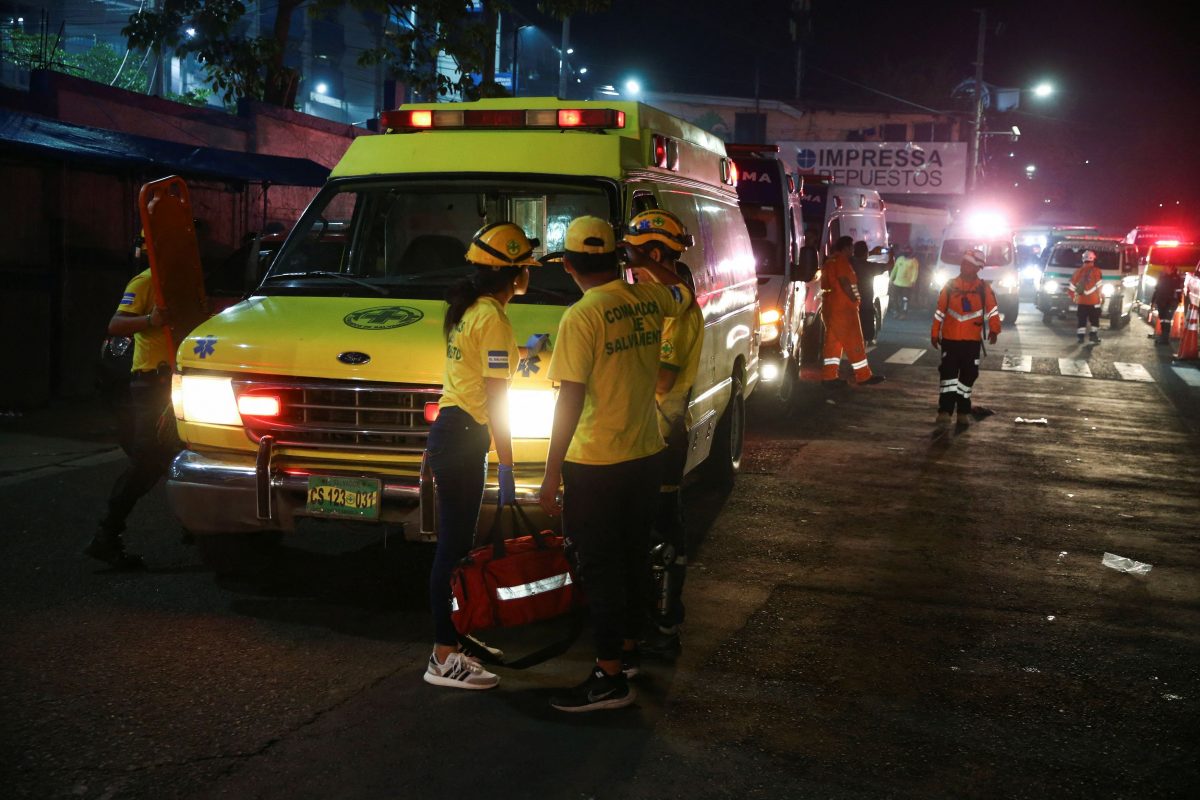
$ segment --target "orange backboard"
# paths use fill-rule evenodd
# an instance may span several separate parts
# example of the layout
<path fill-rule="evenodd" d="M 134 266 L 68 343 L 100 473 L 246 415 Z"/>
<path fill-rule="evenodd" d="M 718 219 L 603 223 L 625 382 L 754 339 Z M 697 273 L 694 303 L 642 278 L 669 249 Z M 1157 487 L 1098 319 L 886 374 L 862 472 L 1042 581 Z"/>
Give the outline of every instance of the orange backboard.
<path fill-rule="evenodd" d="M 173 368 L 177 347 L 191 331 L 208 317 L 203 273 L 187 185 L 179 176 L 172 176 L 144 184 L 139 195 L 139 208 L 157 305 L 168 310 L 170 322 L 166 327 Z"/>

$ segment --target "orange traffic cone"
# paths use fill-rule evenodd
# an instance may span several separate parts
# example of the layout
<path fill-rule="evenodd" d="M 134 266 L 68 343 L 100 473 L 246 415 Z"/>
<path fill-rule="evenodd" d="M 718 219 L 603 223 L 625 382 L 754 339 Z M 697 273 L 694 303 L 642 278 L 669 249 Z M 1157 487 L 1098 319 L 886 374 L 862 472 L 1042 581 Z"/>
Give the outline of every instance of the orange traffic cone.
<path fill-rule="evenodd" d="M 1184 317 L 1183 304 L 1181 303 L 1176 309 L 1172 319 L 1170 331 L 1170 338 L 1175 339 L 1181 338 L 1184 325 Z"/>
<path fill-rule="evenodd" d="M 1178 352 L 1175 357 L 1180 360 L 1194 360 L 1200 358 L 1200 346 L 1198 346 L 1198 329 L 1200 329 L 1200 307 L 1192 305 L 1188 312 L 1181 339 Z"/>

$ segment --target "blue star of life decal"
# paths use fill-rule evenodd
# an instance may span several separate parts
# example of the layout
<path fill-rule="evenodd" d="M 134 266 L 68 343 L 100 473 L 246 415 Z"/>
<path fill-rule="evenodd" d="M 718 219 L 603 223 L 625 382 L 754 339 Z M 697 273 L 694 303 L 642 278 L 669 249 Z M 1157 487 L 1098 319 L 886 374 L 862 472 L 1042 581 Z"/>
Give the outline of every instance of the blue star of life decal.
<path fill-rule="evenodd" d="M 193 351 L 200 359 L 204 359 L 214 353 L 217 338 L 212 336 L 197 338 Z"/>
<path fill-rule="evenodd" d="M 538 364 L 540 359 L 536 354 L 527 358 L 524 358 L 519 361 L 518 370 L 524 377 L 529 377 L 533 374 L 539 372 Z"/>

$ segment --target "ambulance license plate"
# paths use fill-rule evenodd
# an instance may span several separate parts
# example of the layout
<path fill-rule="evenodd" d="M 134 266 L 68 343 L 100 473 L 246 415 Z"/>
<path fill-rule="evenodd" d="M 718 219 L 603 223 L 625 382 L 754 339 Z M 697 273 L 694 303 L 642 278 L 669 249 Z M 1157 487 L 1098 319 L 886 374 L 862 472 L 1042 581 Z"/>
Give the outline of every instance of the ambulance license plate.
<path fill-rule="evenodd" d="M 306 509 L 309 514 L 337 517 L 346 517 L 358 519 L 378 519 L 380 514 L 381 486 L 379 479 L 337 477 L 333 476 L 309 476 L 307 486 L 307 498 Z"/>

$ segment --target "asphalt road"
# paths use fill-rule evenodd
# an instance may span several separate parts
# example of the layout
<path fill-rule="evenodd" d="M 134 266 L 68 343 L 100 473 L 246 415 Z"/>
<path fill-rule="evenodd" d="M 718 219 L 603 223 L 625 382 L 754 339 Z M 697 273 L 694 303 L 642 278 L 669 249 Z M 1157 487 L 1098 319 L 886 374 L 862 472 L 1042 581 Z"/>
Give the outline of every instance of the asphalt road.
<path fill-rule="evenodd" d="M 1075 346 L 1072 321 L 1048 326 L 1028 312 L 986 357 L 975 400 L 997 413 L 964 432 L 931 437 L 937 379 L 926 318 L 888 322 L 870 359 L 887 384 L 832 395 L 807 385 L 790 408 L 754 397 L 745 470 L 728 493 L 697 485 L 686 491 L 693 549 L 684 654 L 675 665 L 649 664 L 634 708 L 604 714 L 562 715 L 546 707 L 551 689 L 582 680 L 590 662 L 585 640 L 559 659 L 525 672 L 505 672 L 500 689 L 482 694 L 435 689 L 420 680 L 429 640 L 424 584 L 430 549 L 339 526 L 314 524 L 289 542 L 279 565 L 252 579 L 217 579 L 180 540 L 159 488 L 137 508 L 128 538 L 153 566 L 147 574 L 108 573 L 79 555 L 119 466 L 103 416 L 85 404 L 0 422 L 0 710 L 0 784 L 11 797 L 291 798 L 457 796 L 555 798 L 1195 797 L 1200 789 L 1196 724 L 1200 686 L 1200 438 L 1200 369 L 1174 367 L 1138 320 L 1088 350 Z M 553 625 L 488 638 L 518 654 L 558 634 Z M 1122 574 L 1101 564 L 1106 551 L 1153 565 L 1147 575 Z"/>

